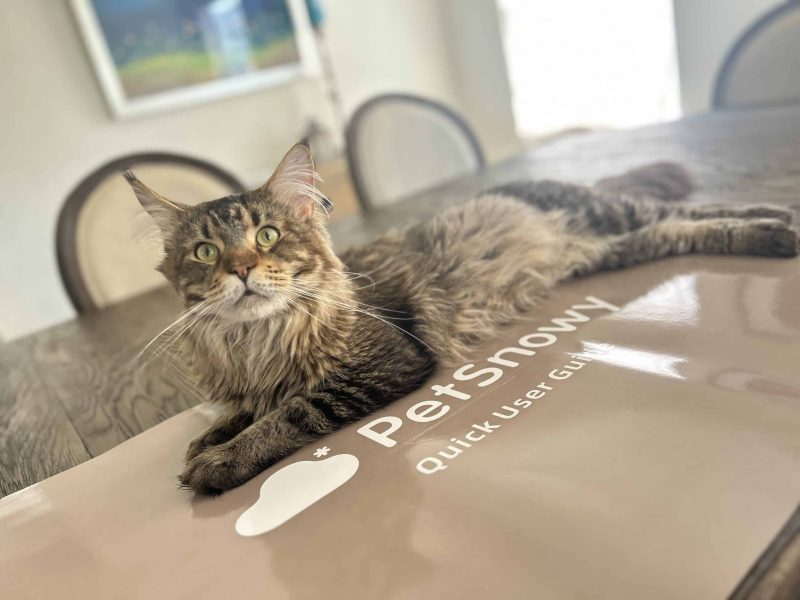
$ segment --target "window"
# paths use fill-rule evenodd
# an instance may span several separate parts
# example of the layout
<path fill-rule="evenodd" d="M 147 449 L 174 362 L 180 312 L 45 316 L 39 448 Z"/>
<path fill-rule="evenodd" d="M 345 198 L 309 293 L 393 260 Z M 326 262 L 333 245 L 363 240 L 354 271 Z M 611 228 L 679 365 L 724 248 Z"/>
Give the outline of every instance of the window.
<path fill-rule="evenodd" d="M 518 135 L 524 139 L 553 133 L 575 127 L 605 127 L 622 128 L 675 119 L 680 116 L 680 99 L 673 11 L 671 0 L 615 0 L 611 3 L 591 0 L 498 0 L 503 23 L 504 43 L 513 97 L 513 107 Z"/>

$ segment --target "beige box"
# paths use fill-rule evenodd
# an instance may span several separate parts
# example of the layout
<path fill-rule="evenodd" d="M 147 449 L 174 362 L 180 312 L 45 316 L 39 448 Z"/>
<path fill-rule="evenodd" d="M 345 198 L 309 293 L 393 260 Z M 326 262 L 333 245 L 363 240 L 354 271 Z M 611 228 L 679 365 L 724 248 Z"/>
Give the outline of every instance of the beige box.
<path fill-rule="evenodd" d="M 600 275 L 563 286 L 540 308 L 473 355 L 469 364 L 439 371 L 424 388 L 364 420 L 296 453 L 241 487 L 216 498 L 194 498 L 176 485 L 185 446 L 211 419 L 210 409 L 204 406 L 179 415 L 87 463 L 0 500 L 0 597 L 5 598 L 599 598 L 722 598 L 731 592 L 793 511 L 800 494 L 800 262 L 749 258 L 688 257 Z"/>

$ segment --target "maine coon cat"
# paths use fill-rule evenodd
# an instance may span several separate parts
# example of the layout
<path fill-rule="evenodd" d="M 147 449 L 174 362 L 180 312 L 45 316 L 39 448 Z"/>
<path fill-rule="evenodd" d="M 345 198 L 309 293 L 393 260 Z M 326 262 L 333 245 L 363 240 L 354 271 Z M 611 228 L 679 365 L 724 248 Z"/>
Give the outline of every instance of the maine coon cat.
<path fill-rule="evenodd" d="M 531 309 L 557 282 L 607 269 L 616 269 L 671 255 L 695 253 L 789 257 L 798 255 L 798 230 L 792 227 L 792 210 L 768 206 L 707 206 L 675 203 L 692 189 L 686 172 L 675 164 L 654 165 L 602 181 L 593 188 L 549 181 L 514 183 L 486 192 L 460 206 L 448 208 L 429 220 L 390 232 L 368 245 L 334 255 L 326 228 L 328 201 L 316 190 L 312 159 L 308 148 L 298 144 L 290 150 L 266 184 L 257 190 L 188 207 L 164 198 L 127 171 L 126 176 L 144 209 L 153 217 L 163 237 L 164 257 L 160 269 L 179 293 L 188 309 L 178 322 L 192 325 L 185 337 L 188 357 L 211 398 L 226 405 L 222 416 L 189 447 L 181 483 L 200 494 L 217 493 L 239 485 L 302 446 L 364 416 L 421 386 L 439 365 L 452 364 L 523 311 Z"/>

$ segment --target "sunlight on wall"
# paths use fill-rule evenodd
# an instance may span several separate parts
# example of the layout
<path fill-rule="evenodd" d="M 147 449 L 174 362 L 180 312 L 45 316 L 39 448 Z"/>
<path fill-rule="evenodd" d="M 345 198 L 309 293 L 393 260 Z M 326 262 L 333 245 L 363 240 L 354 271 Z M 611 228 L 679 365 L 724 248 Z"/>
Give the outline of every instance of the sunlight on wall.
<path fill-rule="evenodd" d="M 513 95 L 513 104 L 518 134 L 523 138 L 548 134 L 567 128 L 586 126 L 624 128 L 674 119 L 680 116 L 680 104 L 674 20 L 671 0 L 616 0 L 612 3 L 593 0 L 498 0 L 503 22 L 505 47 Z"/>

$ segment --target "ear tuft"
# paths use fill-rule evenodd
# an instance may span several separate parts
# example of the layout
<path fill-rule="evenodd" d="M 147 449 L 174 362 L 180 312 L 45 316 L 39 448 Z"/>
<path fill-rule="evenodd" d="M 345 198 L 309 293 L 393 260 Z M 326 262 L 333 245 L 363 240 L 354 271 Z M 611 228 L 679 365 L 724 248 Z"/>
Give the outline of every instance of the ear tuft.
<path fill-rule="evenodd" d="M 180 215 L 186 210 L 186 206 L 171 201 L 151 189 L 138 179 L 133 171 L 127 169 L 123 174 L 130 185 L 140 204 L 156 224 L 164 237 L 171 236 L 178 222 Z"/>
<path fill-rule="evenodd" d="M 305 144 L 297 143 L 287 153 L 276 168 L 273 174 L 262 189 L 270 194 L 273 199 L 294 209 L 296 216 L 303 218 L 310 218 L 318 208 L 327 215 L 326 198 L 316 187 L 316 182 L 322 180 L 314 169 L 314 164 L 310 149 Z"/>

